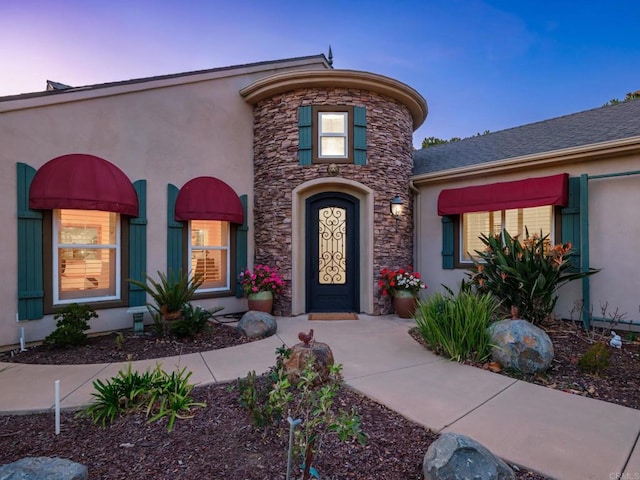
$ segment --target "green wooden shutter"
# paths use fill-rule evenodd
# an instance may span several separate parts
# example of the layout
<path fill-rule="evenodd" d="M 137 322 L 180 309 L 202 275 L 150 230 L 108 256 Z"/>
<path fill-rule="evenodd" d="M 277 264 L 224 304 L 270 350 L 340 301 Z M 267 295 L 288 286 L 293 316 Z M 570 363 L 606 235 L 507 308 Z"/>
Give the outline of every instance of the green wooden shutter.
<path fill-rule="evenodd" d="M 248 223 L 247 211 L 248 195 L 241 195 L 240 197 L 244 213 L 244 223 L 237 228 L 236 237 L 236 273 L 239 273 L 247 268 L 248 242 Z M 237 298 L 241 298 L 245 295 L 237 276 L 236 278 L 236 289 L 235 293 Z"/>
<path fill-rule="evenodd" d="M 354 164 L 359 165 L 365 165 L 366 163 L 367 144 L 366 133 L 366 108 L 357 106 L 353 108 L 354 122 Z"/>
<path fill-rule="evenodd" d="M 570 177 L 568 180 L 568 205 L 561 209 L 561 242 L 566 243 L 571 242 L 573 247 L 573 252 L 570 259 L 571 266 L 577 271 L 580 271 L 581 242 L 580 235 L 580 177 Z"/>
<path fill-rule="evenodd" d="M 454 223 L 452 218 L 444 215 L 441 220 L 442 224 L 442 269 L 454 269 Z"/>
<path fill-rule="evenodd" d="M 302 106 L 298 108 L 298 131 L 299 135 L 298 142 L 299 165 L 312 165 L 312 106 Z"/>
<path fill-rule="evenodd" d="M 179 189 L 172 184 L 168 184 L 167 228 L 167 273 L 172 272 L 176 275 L 183 270 L 183 233 L 184 223 L 175 220 L 175 205 Z"/>
<path fill-rule="evenodd" d="M 44 292 L 43 279 L 43 242 L 42 213 L 38 211 L 29 209 L 29 189 L 36 172 L 35 168 L 23 163 L 17 163 L 18 249 L 18 320 L 25 320 L 39 319 L 43 317 Z"/>
<path fill-rule="evenodd" d="M 143 282 L 146 282 L 146 258 L 147 234 L 146 230 L 147 226 L 146 197 L 146 180 L 138 180 L 132 184 L 136 191 L 138 199 L 138 216 L 130 218 L 129 225 L 129 278 Z M 129 282 L 129 306 L 142 306 L 146 304 L 146 294 L 143 288 Z"/>

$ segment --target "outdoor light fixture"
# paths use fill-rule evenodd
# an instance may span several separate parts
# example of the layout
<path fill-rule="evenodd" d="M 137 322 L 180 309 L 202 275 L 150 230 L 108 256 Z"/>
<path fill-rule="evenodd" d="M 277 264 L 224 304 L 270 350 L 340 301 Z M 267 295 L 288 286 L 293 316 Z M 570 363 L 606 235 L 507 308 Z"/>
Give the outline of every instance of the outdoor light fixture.
<path fill-rule="evenodd" d="M 399 217 L 402 213 L 402 209 L 403 203 L 402 199 L 397 195 L 390 200 L 390 211 L 395 219 L 396 225 L 396 233 L 398 230 L 398 221 Z"/>

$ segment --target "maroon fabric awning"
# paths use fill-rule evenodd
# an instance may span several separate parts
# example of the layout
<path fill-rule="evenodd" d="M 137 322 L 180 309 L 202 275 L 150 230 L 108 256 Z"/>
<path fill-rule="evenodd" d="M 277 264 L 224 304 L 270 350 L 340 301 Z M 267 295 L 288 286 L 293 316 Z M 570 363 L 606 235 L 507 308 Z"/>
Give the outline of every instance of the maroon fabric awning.
<path fill-rule="evenodd" d="M 128 178 L 118 167 L 103 159 L 92 155 L 82 154 L 69 154 L 52 159 L 39 168 L 34 177 L 30 187 L 29 198 L 29 205 L 31 209 L 40 209 L 44 210 L 61 209 L 99 210 L 120 213 L 132 216 L 138 216 L 138 201 L 136 191 Z"/>
<path fill-rule="evenodd" d="M 238 224 L 244 224 L 244 212 L 242 204 L 238 196 L 232 188 L 224 182 L 216 178 L 203 176 L 195 178 L 187 182 L 180 190 L 176 199 L 175 216 L 176 221 L 201 220 L 216 220 L 227 221 Z"/>
<path fill-rule="evenodd" d="M 540 177 L 508 182 L 503 182 L 484 185 L 442 190 L 438 198 L 438 215 L 442 216 L 460 214 L 469 212 L 492 211 L 551 205 L 566 206 L 568 201 L 568 174 L 560 174 L 551 176 Z"/>

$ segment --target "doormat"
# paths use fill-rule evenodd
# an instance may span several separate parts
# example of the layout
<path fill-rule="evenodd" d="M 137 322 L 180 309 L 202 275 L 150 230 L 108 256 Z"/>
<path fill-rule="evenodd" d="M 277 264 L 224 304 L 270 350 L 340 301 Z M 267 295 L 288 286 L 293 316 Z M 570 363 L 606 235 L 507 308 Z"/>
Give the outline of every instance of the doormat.
<path fill-rule="evenodd" d="M 310 313 L 308 319 L 311 320 L 358 320 L 358 316 L 354 313 L 342 312 L 335 313 Z"/>

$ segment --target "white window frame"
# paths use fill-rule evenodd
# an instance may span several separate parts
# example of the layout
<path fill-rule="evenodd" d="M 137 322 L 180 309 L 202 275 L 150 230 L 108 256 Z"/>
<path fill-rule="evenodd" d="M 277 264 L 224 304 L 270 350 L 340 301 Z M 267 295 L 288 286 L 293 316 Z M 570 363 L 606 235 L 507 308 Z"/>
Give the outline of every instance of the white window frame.
<path fill-rule="evenodd" d="M 336 159 L 344 159 L 349 158 L 349 153 L 350 149 L 349 142 L 349 112 L 345 111 L 317 111 L 318 117 L 317 116 L 318 127 L 317 125 L 318 133 L 318 148 L 317 146 L 318 154 L 318 158 L 327 159 L 335 158 Z M 322 139 L 325 137 L 337 137 L 345 139 L 344 151 L 344 155 L 324 155 L 322 152 Z M 322 132 L 322 119 L 323 115 L 338 115 L 343 117 L 343 133 L 331 132 Z"/>
<path fill-rule="evenodd" d="M 53 306 L 70 304 L 79 302 L 86 303 L 121 300 L 121 218 L 120 214 L 116 213 L 116 244 L 67 244 L 58 242 L 59 234 L 59 220 L 58 212 L 61 210 L 73 210 L 71 209 L 52 210 L 52 254 L 52 286 Z M 59 251 L 64 248 L 77 249 L 115 249 L 115 295 L 111 296 L 104 296 L 82 297 L 70 299 L 60 299 L 59 268 Z"/>
<path fill-rule="evenodd" d="M 197 251 L 206 250 L 215 251 L 226 250 L 226 263 L 225 286 L 212 288 L 201 288 L 196 291 L 195 294 L 206 293 L 212 293 L 216 292 L 229 291 L 231 288 L 230 278 L 231 264 L 231 226 L 230 222 L 225 222 L 227 225 L 227 246 L 216 246 L 198 247 L 194 249 Z M 188 253 L 187 257 L 189 262 L 191 262 L 194 248 L 192 242 L 192 221 L 188 221 Z M 191 276 L 195 273 L 191 270 L 190 274 Z"/>
<path fill-rule="evenodd" d="M 465 225 L 464 223 L 465 213 L 460 214 L 459 231 L 459 264 L 472 264 L 474 259 L 466 258 L 464 239 L 465 239 L 464 231 Z M 555 245 L 555 233 L 554 208 L 552 205 L 548 205 L 550 212 L 550 224 L 549 241 L 551 245 Z M 485 213 L 492 214 L 490 213 L 500 212 L 501 218 L 501 231 L 505 229 L 506 225 L 506 210 L 498 210 L 500 211 L 484 212 L 468 212 L 471 213 Z M 479 232 L 477 236 L 479 237 L 481 233 L 488 235 L 491 233 L 489 232 Z M 510 210 L 524 210 L 530 207 L 523 207 L 525 208 L 513 209 L 507 209 Z M 524 237 L 525 232 L 523 224 L 521 235 Z M 530 236 L 538 232 L 529 230 Z M 513 231 L 508 233 L 513 235 Z M 491 220 L 490 222 L 490 228 L 491 226 Z"/>

